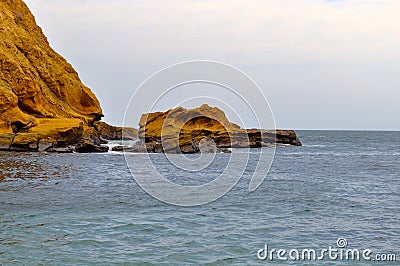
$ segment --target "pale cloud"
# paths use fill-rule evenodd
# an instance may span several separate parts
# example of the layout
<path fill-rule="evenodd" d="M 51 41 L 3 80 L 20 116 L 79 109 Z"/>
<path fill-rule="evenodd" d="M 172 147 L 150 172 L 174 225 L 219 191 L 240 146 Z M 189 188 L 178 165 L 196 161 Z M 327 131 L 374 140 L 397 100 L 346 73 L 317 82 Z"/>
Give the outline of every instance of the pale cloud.
<path fill-rule="evenodd" d="M 94 48 L 92 43 L 85 43 L 85 35 L 96 41 L 101 41 L 106 45 L 119 40 L 130 45 L 135 44 L 136 49 L 140 48 L 142 52 L 158 55 L 168 53 L 194 53 L 200 56 L 206 51 L 212 50 L 216 53 L 236 53 L 241 50 L 250 51 L 253 55 L 265 50 L 284 51 L 298 55 L 303 52 L 306 59 L 311 52 L 320 57 L 327 56 L 329 60 L 335 60 L 336 56 L 346 57 L 350 54 L 360 60 L 373 55 L 380 51 L 398 50 L 400 37 L 399 17 L 400 3 L 391 1 L 351 1 L 334 1 L 295 1 L 164 1 L 102 1 L 94 0 L 80 1 L 76 0 L 62 1 L 29 0 L 28 3 L 38 15 L 39 22 L 46 26 L 44 31 L 51 31 L 51 38 L 65 40 L 70 34 L 82 37 L 83 41 L 80 45 L 86 45 L 96 50 L 103 48 L 100 42 Z"/>

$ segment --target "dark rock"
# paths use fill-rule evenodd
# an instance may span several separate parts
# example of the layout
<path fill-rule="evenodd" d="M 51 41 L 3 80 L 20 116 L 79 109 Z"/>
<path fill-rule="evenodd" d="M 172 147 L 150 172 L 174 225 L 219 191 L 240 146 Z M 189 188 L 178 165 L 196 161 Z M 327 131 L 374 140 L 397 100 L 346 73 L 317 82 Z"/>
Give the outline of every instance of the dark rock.
<path fill-rule="evenodd" d="M 53 147 L 53 143 L 47 142 L 39 142 L 38 147 L 38 151 L 41 152 L 47 151 Z"/>
<path fill-rule="evenodd" d="M 136 145 L 132 146 L 116 146 L 112 148 L 112 151 L 122 152 L 137 153 L 145 153 L 146 151 L 146 149 L 144 145 Z"/>
<path fill-rule="evenodd" d="M 51 147 L 45 150 L 48 152 L 55 153 L 73 153 L 74 151 L 74 149 L 70 147 Z"/>
<path fill-rule="evenodd" d="M 19 151 L 23 152 L 28 151 L 37 151 L 38 149 L 39 138 L 37 134 L 31 133 L 19 133 L 14 136 L 11 144 L 9 150 L 12 151 Z"/>
<path fill-rule="evenodd" d="M 217 148 L 217 153 L 232 153 L 230 149 L 224 148 Z"/>
<path fill-rule="evenodd" d="M 123 152 L 126 147 L 127 149 L 127 146 L 116 146 L 111 149 L 113 151 L 119 152 Z"/>
<path fill-rule="evenodd" d="M 215 142 L 211 138 L 207 137 L 208 138 L 204 138 L 199 142 L 198 147 L 199 152 L 204 153 L 216 153 L 217 151 L 217 147 Z"/>
<path fill-rule="evenodd" d="M 82 143 L 78 143 L 75 148 L 75 151 L 79 153 L 101 153 L 108 152 L 109 148 L 106 146 L 95 145 L 95 144 L 88 142 L 80 142 Z"/>
<path fill-rule="evenodd" d="M 302 146 L 302 144 L 295 132 L 296 131 L 290 130 L 276 130 L 276 143 L 278 143 L 296 146 Z"/>
<path fill-rule="evenodd" d="M 0 135 L 0 150 L 3 151 L 7 151 L 9 150 L 15 136 L 14 134 L 4 134 Z"/>

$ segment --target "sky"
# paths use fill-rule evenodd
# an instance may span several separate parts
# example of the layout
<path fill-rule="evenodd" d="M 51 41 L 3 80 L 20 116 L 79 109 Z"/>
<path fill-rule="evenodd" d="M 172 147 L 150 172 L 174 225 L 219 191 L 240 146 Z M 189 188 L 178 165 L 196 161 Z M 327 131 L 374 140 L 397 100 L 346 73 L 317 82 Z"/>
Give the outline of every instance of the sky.
<path fill-rule="evenodd" d="M 126 108 L 132 95 L 147 78 L 164 68 L 181 62 L 195 60 L 212 60 L 230 65 L 245 73 L 256 82 L 268 100 L 277 128 L 290 129 L 400 130 L 400 0 L 256 0 L 248 1 L 226 0 L 172 0 L 168 1 L 140 0 L 67 0 L 25 0 L 48 39 L 52 47 L 69 61 L 78 72 L 82 81 L 93 90 L 100 102 L 105 116 L 103 120 L 113 125 L 123 125 Z M 223 103 L 230 97 L 223 92 L 197 85 L 188 85 L 181 97 L 196 97 L 196 93 L 203 95 L 211 91 L 216 92 L 211 96 Z M 165 98 L 158 108 L 164 111 L 177 105 L 177 93 Z M 247 120 L 248 112 L 238 108 L 240 118 Z M 227 110 L 228 118 L 234 117 Z"/>

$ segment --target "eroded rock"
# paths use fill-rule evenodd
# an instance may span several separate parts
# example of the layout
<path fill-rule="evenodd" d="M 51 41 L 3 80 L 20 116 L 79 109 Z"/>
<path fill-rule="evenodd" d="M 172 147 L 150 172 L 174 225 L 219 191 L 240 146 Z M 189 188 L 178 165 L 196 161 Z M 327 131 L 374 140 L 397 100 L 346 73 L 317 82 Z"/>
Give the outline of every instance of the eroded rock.
<path fill-rule="evenodd" d="M 148 152 L 185 153 L 194 153 L 201 152 L 201 143 L 204 142 L 203 152 L 217 152 L 221 151 L 230 152 L 229 148 L 251 148 L 282 144 L 301 146 L 301 143 L 296 134 L 293 130 L 281 130 L 243 129 L 228 120 L 222 110 L 205 104 L 197 108 L 191 109 L 187 109 L 180 107 L 163 112 L 150 113 L 142 115 L 139 124 L 139 138 L 144 141 Z"/>
<path fill-rule="evenodd" d="M 135 128 L 123 127 L 118 127 L 112 126 L 102 121 L 96 121 L 95 123 L 94 121 L 94 126 L 99 133 L 99 134 L 103 139 L 110 140 L 134 140 L 138 138 L 138 132 Z"/>

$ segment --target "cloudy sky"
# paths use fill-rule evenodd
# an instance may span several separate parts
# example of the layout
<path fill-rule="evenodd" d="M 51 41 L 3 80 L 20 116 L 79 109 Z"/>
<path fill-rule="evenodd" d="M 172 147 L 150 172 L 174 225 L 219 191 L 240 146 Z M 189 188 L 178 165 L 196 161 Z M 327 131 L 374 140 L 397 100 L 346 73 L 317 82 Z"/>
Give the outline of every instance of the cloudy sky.
<path fill-rule="evenodd" d="M 48 38 L 52 47 L 66 58 L 78 71 L 83 82 L 93 90 L 100 100 L 107 122 L 118 125 L 122 124 L 126 107 L 134 91 L 152 74 L 170 65 L 189 60 L 211 60 L 226 63 L 239 69 L 254 79 L 268 99 L 278 128 L 311 129 L 400 129 L 400 0 L 261 0 L 247 1 L 225 0 L 218 1 L 198 0 L 145 1 L 135 0 L 67 0 L 25 0 Z M 166 99 L 161 108 L 173 107 L 175 101 Z M 194 87 L 188 89 L 195 96 Z M 222 92 L 220 101 L 224 101 Z M 246 112 L 240 116 L 246 118 Z"/>

